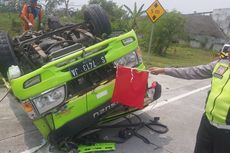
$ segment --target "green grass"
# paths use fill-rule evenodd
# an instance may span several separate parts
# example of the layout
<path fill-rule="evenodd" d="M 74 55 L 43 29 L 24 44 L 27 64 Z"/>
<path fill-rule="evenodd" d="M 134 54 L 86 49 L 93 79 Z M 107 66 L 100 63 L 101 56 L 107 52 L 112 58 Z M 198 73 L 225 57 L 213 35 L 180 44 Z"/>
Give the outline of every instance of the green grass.
<path fill-rule="evenodd" d="M 202 64 L 206 64 L 214 60 L 214 52 L 212 51 L 201 49 L 196 49 L 185 47 L 174 47 L 169 49 L 166 56 L 164 57 L 159 56 L 155 55 L 151 55 L 149 58 L 147 52 L 143 52 L 143 58 L 144 62 L 147 67 L 153 67 L 151 66 L 158 67 L 180 67 L 193 66 Z"/>
<path fill-rule="evenodd" d="M 14 36 L 18 33 L 19 33 L 20 30 L 22 30 L 21 23 L 19 18 L 19 14 L 15 13 L 0 13 L 0 30 L 8 32 L 10 35 Z M 13 24 L 15 25 L 12 25 Z"/>
<path fill-rule="evenodd" d="M 19 13 L 10 13 L 12 12 L 6 13 L 1 13 L 0 11 L 0 30 L 3 31 L 8 32 L 11 36 L 15 36 L 22 33 L 23 31 L 22 22 L 19 16 Z M 63 16 L 59 17 L 59 18 L 62 24 L 71 23 L 75 23 L 81 21 L 80 19 L 78 20 L 77 21 L 75 17 L 68 17 Z M 47 20 L 45 14 L 43 17 L 45 23 L 48 21 Z"/>

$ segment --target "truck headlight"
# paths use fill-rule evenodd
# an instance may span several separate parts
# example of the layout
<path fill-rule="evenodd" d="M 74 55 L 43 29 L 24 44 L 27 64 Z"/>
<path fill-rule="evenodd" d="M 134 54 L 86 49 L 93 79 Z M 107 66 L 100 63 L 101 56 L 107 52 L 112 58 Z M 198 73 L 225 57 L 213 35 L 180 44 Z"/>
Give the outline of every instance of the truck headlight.
<path fill-rule="evenodd" d="M 134 51 L 130 53 L 115 61 L 114 64 L 116 65 L 120 65 L 129 67 L 133 67 L 138 65 L 139 64 L 138 57 L 135 51 Z"/>
<path fill-rule="evenodd" d="M 31 100 L 37 110 L 39 114 L 42 114 L 59 105 L 65 100 L 66 94 L 65 86 L 62 86 L 57 88 L 46 92 L 32 99 Z"/>

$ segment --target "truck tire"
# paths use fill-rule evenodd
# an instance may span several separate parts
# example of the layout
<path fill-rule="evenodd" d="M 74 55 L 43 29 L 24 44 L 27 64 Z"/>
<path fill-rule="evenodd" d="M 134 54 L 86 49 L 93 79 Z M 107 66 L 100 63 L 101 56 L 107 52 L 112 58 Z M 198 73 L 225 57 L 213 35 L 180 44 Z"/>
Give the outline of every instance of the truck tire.
<path fill-rule="evenodd" d="M 17 59 L 14 53 L 13 48 L 11 44 L 11 40 L 8 34 L 4 32 L 0 31 L 0 71 L 3 77 L 7 78 L 7 74 L 8 68 L 12 65 L 18 65 Z"/>
<path fill-rule="evenodd" d="M 87 6 L 85 10 L 84 11 L 84 18 L 86 22 L 90 24 L 90 29 L 91 31 L 94 35 L 99 37 L 103 35 L 104 33 L 108 35 L 111 33 L 111 25 L 109 19 L 104 10 L 101 6 L 96 4 L 92 4 L 92 5 Z"/>

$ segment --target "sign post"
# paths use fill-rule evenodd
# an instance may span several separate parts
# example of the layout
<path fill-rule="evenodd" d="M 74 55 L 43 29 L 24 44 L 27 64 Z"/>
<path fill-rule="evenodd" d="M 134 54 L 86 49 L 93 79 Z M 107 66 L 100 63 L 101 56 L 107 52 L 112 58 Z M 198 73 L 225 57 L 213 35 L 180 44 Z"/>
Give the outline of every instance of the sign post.
<path fill-rule="evenodd" d="M 166 13 L 165 9 L 162 6 L 158 0 L 156 0 L 156 1 L 152 3 L 148 9 L 147 8 L 146 12 L 148 16 L 151 20 L 153 23 L 151 30 L 150 40 L 149 44 L 148 53 L 148 57 L 150 57 L 150 52 L 152 44 L 153 31 L 154 27 L 154 23 L 162 16 Z"/>
<path fill-rule="evenodd" d="M 150 52 L 152 44 L 152 40 L 154 27 L 154 24 L 152 24 L 152 26 L 151 31 L 149 44 L 148 49 L 148 57 L 150 60 Z"/>

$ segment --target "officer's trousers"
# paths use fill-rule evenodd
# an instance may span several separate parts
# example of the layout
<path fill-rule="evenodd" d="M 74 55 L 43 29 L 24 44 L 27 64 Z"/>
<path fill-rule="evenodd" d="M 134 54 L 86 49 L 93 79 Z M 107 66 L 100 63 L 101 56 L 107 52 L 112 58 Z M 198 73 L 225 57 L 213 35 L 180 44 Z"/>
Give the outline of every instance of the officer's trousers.
<path fill-rule="evenodd" d="M 202 117 L 200 124 L 200 126 L 198 130 L 196 143 L 194 153 L 230 153 L 230 130 L 220 129 L 217 128 L 210 124 L 205 114 Z"/>

